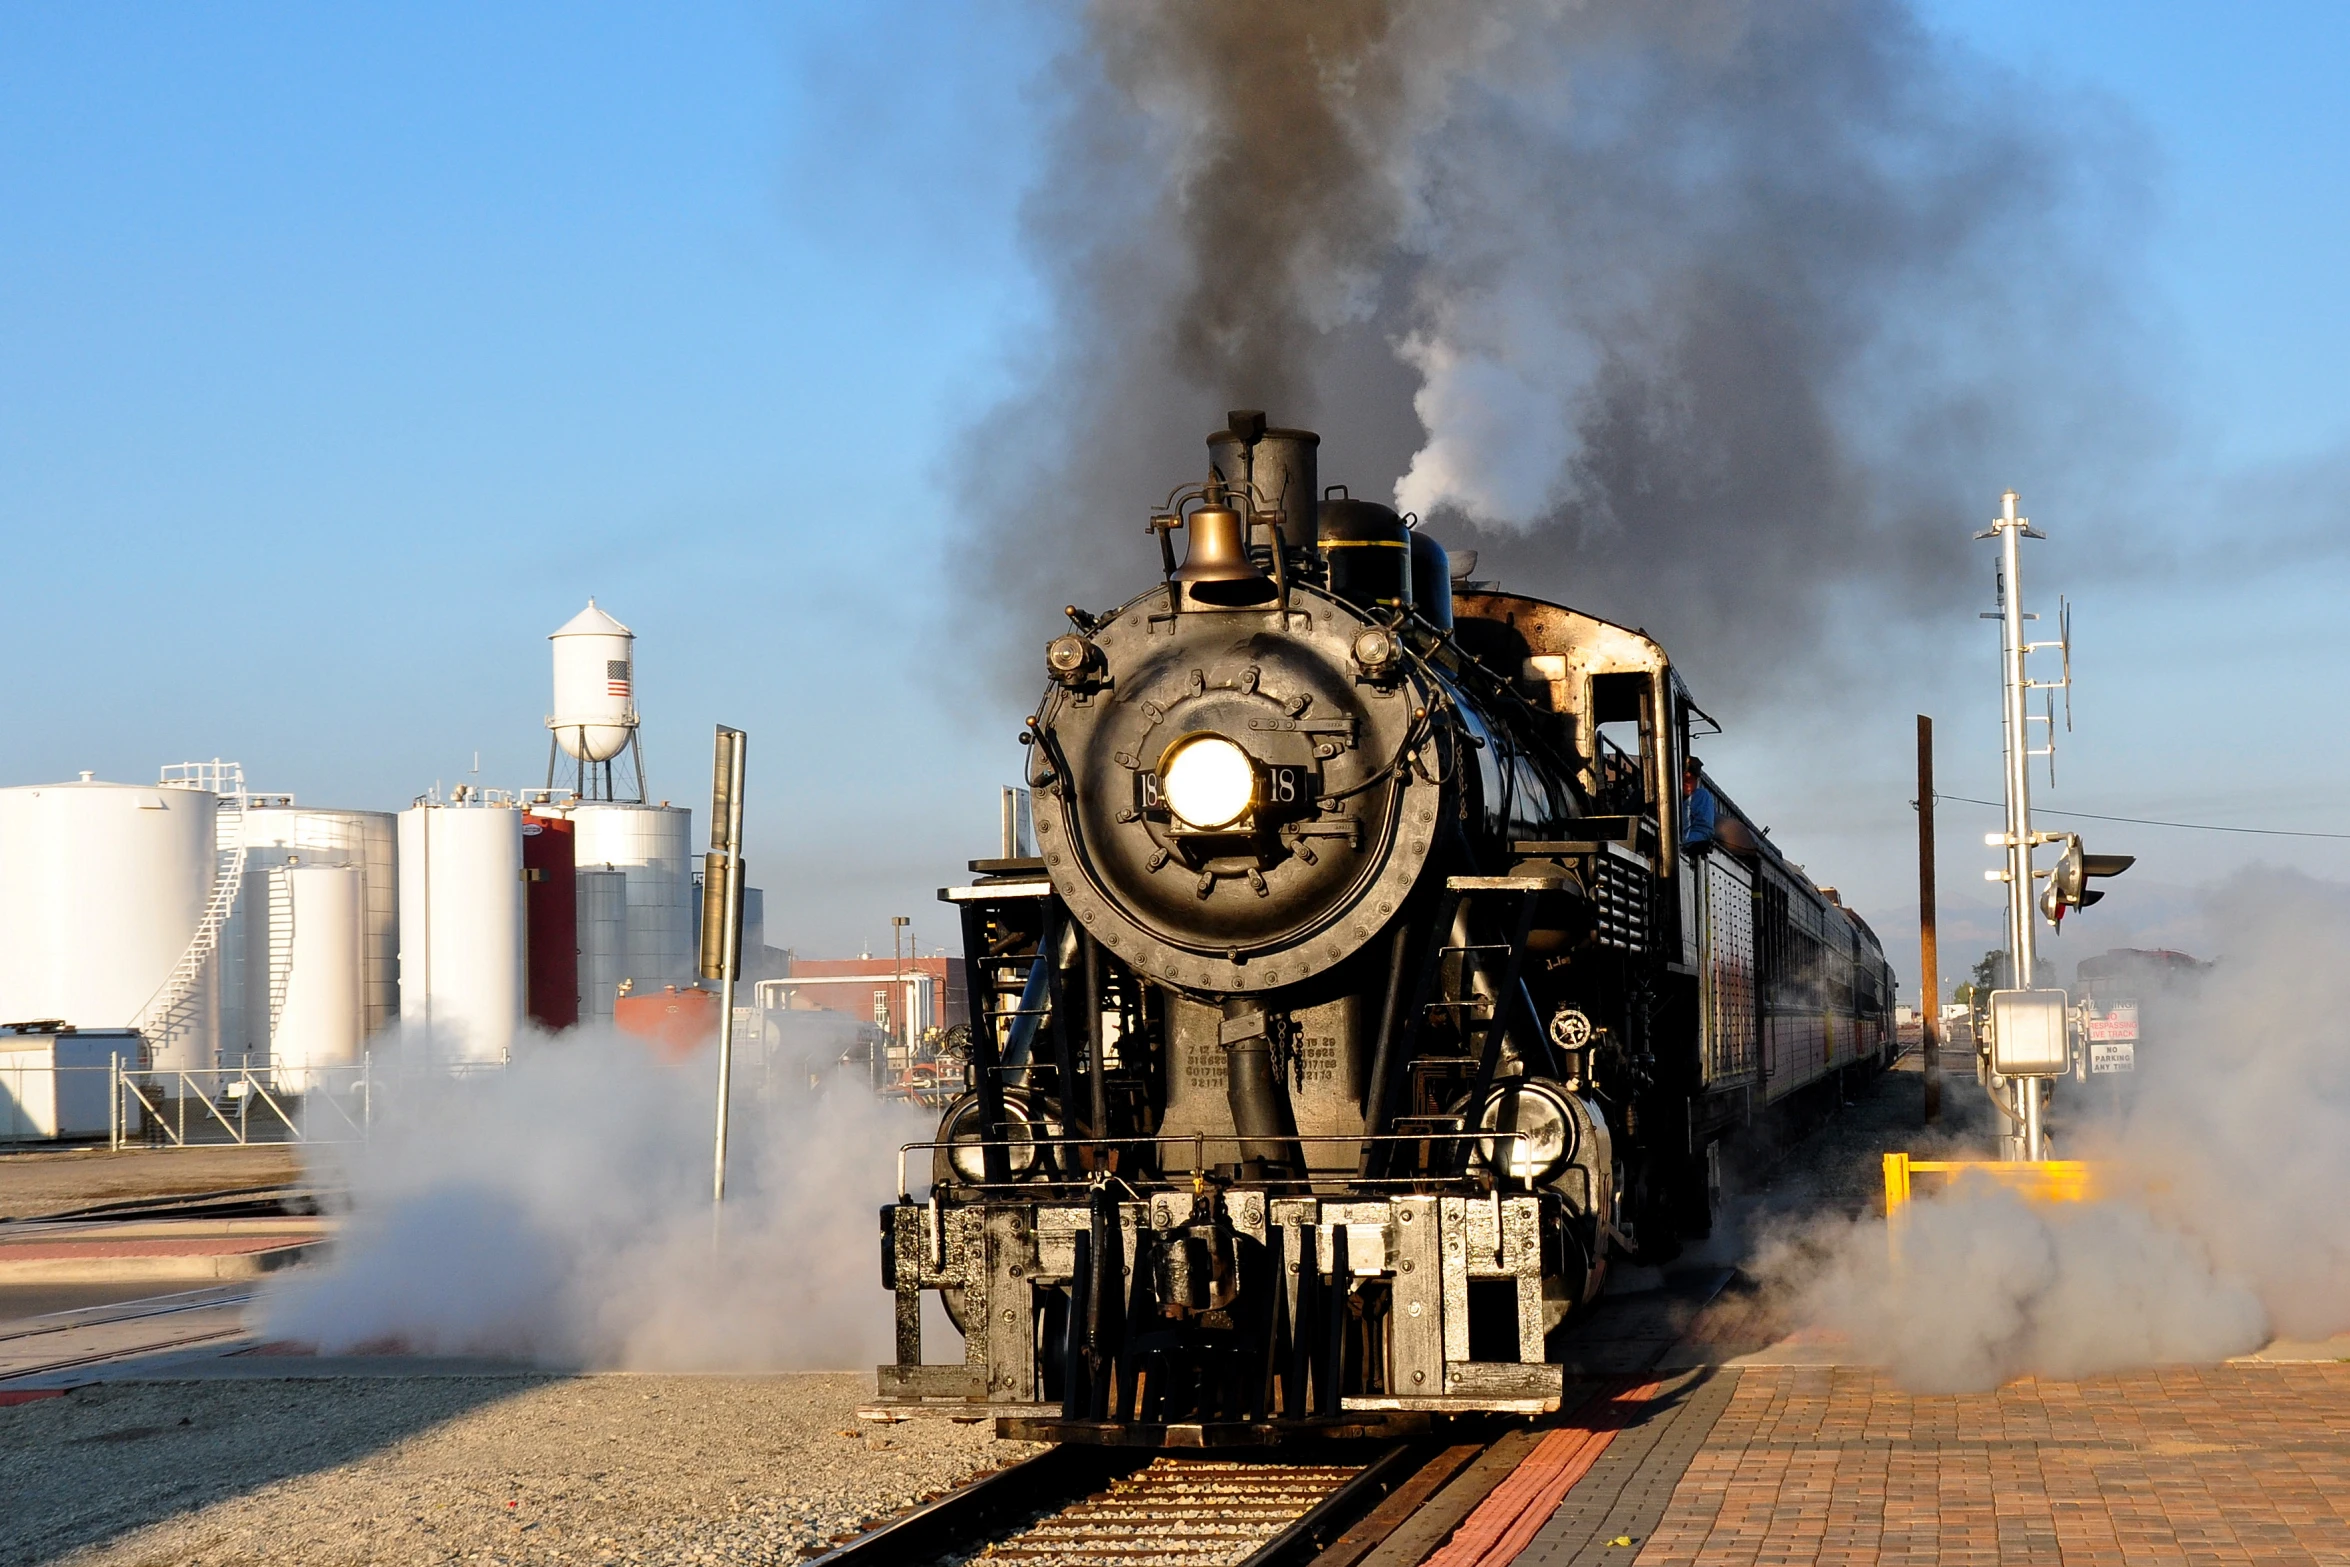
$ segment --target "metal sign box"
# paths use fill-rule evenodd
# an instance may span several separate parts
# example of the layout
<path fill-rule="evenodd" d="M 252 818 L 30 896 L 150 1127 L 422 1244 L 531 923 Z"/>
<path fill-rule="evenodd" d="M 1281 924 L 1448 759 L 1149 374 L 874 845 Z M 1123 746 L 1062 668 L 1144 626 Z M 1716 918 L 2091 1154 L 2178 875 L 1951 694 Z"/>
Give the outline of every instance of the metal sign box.
<path fill-rule="evenodd" d="M 1995 990 L 1991 996 L 1992 1071 L 2007 1077 L 2056 1077 L 2070 1069 L 2069 998 L 2065 990 L 2017 990 Z"/>

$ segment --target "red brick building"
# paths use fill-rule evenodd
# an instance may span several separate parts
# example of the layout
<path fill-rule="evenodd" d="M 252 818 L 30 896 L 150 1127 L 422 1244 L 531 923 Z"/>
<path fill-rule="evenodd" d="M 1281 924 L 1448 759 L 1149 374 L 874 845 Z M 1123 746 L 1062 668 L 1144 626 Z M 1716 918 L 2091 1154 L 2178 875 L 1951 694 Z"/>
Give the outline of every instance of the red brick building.
<path fill-rule="evenodd" d="M 911 1012 L 917 1036 L 930 1027 L 951 1028 L 968 1023 L 963 958 L 939 955 L 914 958 L 868 957 L 825 959 L 793 957 L 786 976 L 762 982 L 762 989 L 779 986 L 791 1010 L 825 1010 L 841 1013 L 867 1024 L 880 1023 L 896 1036 Z"/>

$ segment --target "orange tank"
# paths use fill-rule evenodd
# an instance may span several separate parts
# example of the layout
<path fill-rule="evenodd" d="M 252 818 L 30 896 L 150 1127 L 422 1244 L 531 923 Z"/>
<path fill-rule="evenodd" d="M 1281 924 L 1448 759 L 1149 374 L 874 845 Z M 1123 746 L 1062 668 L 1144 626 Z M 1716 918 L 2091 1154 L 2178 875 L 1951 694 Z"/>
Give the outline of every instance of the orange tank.
<path fill-rule="evenodd" d="M 615 998 L 614 1019 L 617 1030 L 652 1041 L 662 1059 L 683 1060 L 718 1032 L 720 998 L 717 992 L 696 987 L 682 988 L 670 986 L 659 991 L 625 995 Z"/>

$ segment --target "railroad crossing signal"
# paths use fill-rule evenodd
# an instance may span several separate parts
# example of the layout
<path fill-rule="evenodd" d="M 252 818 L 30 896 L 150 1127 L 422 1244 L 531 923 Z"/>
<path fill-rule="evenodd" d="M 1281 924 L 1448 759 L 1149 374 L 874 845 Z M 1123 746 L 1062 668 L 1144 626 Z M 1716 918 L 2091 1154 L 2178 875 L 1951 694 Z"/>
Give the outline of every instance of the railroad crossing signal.
<path fill-rule="evenodd" d="M 2116 876 L 2134 864 L 2134 856 L 2086 854 L 2078 834 L 2065 834 L 2065 848 L 2052 869 L 2037 904 L 2052 925 L 2060 928 L 2066 909 L 2084 908 L 2102 899 L 2104 891 L 2087 885 L 2091 878 Z"/>

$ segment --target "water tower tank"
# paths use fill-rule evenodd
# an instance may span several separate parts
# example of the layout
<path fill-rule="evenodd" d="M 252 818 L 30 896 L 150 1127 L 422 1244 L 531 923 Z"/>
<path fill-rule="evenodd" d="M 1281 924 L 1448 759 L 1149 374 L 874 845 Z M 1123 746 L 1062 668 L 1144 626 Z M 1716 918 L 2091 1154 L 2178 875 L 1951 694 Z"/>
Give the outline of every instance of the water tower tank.
<path fill-rule="evenodd" d="M 201 789 L 96 782 L 86 773 L 78 783 L 0 789 L 0 1023 L 53 1018 L 84 1028 L 123 1028 L 140 1020 L 197 936 L 216 873 L 218 795 Z M 156 1039 L 158 1069 L 210 1069 L 215 1063 L 217 961 L 206 962 L 169 1038 Z"/>
<path fill-rule="evenodd" d="M 553 712 L 545 721 L 566 754 L 585 763 L 610 761 L 627 748 L 638 722 L 633 703 L 633 632 L 598 608 L 592 598 L 585 609 L 549 637 L 553 647 Z"/>
<path fill-rule="evenodd" d="M 521 811 L 508 803 L 419 804 L 400 814 L 398 859 L 402 1021 L 429 1034 L 437 1056 L 455 1062 L 494 1063 L 507 1059 L 524 1011 L 526 951 Z"/>

